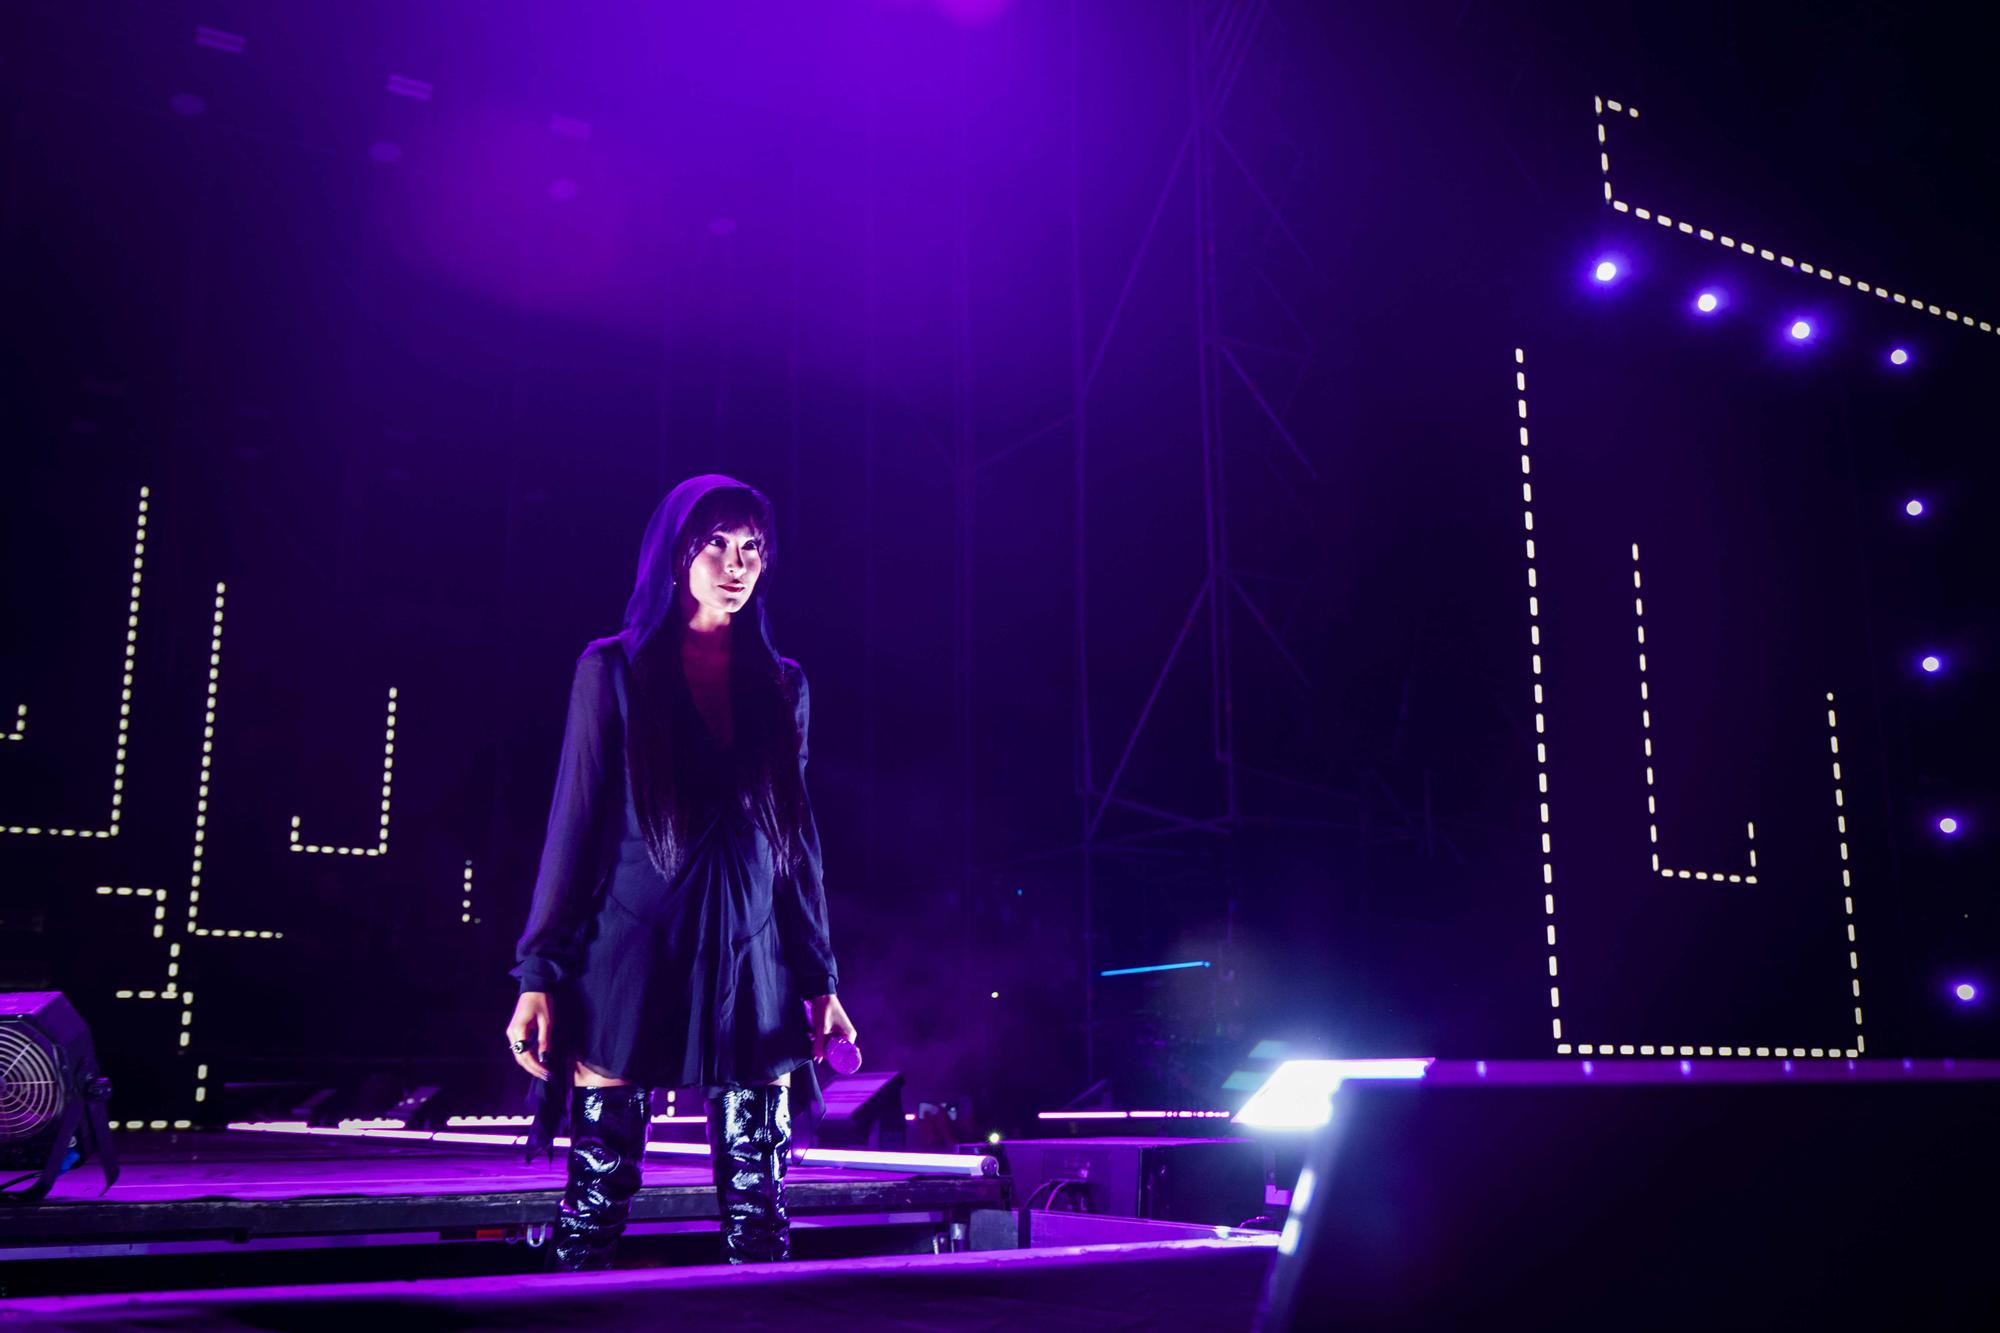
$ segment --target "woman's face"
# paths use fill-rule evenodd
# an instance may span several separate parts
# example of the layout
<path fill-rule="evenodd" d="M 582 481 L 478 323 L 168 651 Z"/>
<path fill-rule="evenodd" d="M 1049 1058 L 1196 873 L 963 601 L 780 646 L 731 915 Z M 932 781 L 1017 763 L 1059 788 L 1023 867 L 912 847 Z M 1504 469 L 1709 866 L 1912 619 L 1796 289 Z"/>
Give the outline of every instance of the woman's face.
<path fill-rule="evenodd" d="M 727 617 L 745 607 L 762 570 L 764 541 L 750 527 L 714 531 L 697 551 L 688 573 L 688 591 L 700 608 L 709 613 Z"/>

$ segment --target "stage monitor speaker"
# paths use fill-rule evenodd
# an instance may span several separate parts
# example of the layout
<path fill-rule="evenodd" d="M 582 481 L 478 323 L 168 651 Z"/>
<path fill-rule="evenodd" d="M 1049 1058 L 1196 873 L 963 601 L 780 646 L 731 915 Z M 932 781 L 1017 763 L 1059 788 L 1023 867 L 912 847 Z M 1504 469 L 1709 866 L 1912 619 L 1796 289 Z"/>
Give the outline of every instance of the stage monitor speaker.
<path fill-rule="evenodd" d="M 106 1113 L 112 1084 L 99 1073 L 88 1027 L 60 992 L 0 993 L 0 1171 L 28 1170 L 0 1184 L 0 1202 L 32 1202 L 45 1197 L 59 1174 L 79 1165 L 94 1153 L 99 1157 L 107 1191 L 119 1176 Z"/>
<path fill-rule="evenodd" d="M 1236 1138 L 1159 1139 L 1136 1137 L 1005 1139 L 996 1148 L 972 1144 L 960 1150 L 997 1153 L 1011 1179 L 1017 1207 L 1062 1208 L 1103 1215 L 1237 1227 L 1264 1212 L 1265 1165 L 1262 1145 L 1255 1140 Z"/>
<path fill-rule="evenodd" d="M 902 1149 L 907 1138 L 902 1101 L 904 1077 L 896 1070 L 853 1074 L 831 1079 L 821 1088 L 826 1110 L 814 1130 L 815 1145 L 834 1148 Z"/>
<path fill-rule="evenodd" d="M 1313 1146 L 1296 1189 L 1260 1325 L 1265 1329 L 1394 1328 L 1997 1327 L 2000 1299 L 1994 1256 L 2000 1193 L 2000 1082 L 1507 1086 L 1453 1086 L 1347 1081 L 1333 1099 L 1334 1117 Z"/>

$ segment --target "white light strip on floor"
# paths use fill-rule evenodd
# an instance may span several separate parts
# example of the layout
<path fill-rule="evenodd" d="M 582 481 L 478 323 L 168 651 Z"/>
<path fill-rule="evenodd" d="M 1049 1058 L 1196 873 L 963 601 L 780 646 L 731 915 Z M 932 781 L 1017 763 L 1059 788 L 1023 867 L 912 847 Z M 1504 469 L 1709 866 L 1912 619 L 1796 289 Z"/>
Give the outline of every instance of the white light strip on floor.
<path fill-rule="evenodd" d="M 986 1155 L 828 1149 L 810 1149 L 792 1156 L 795 1165 L 860 1168 L 926 1174 L 947 1174 L 981 1177 L 998 1175 L 998 1162 Z M 225 1127 L 231 1131 L 277 1133 L 338 1137 L 371 1137 L 489 1145 L 526 1146 L 527 1136 L 489 1133 L 310 1126 L 302 1121 L 279 1122 L 231 1122 Z M 646 1145 L 650 1153 L 707 1157 L 710 1149 L 706 1143 L 655 1142 Z M 567 1148 L 571 1141 L 567 1136 L 553 1139 L 554 1147 Z"/>
<path fill-rule="evenodd" d="M 1224 1110 L 1137 1110 L 1133 1111 L 1047 1111 L 1038 1113 L 1038 1120 L 1098 1120 L 1129 1119 L 1230 1118 L 1234 1113 Z"/>

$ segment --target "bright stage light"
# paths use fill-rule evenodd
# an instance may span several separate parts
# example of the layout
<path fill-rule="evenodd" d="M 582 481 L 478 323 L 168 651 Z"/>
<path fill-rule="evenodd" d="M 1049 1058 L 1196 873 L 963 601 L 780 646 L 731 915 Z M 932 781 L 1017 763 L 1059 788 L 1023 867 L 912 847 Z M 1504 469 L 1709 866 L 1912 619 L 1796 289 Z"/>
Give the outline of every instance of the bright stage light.
<path fill-rule="evenodd" d="M 1947 835 L 1955 835 L 1959 830 L 1959 821 L 1953 816 L 1944 816 L 1938 820 L 1937 826 L 1940 832 Z"/>
<path fill-rule="evenodd" d="M 1954 995 L 1962 1002 L 1970 1002 L 1976 998 L 1977 992 L 1976 987 L 1968 982 L 1961 982 L 1954 987 Z"/>
<path fill-rule="evenodd" d="M 1314 1129 L 1331 1119 L 1331 1098 L 1345 1079 L 1423 1079 L 1432 1061 L 1428 1058 L 1406 1059 L 1285 1060 L 1234 1117 L 1234 1122 L 1261 1129 Z"/>
<path fill-rule="evenodd" d="M 1907 364 L 1910 358 L 1908 352 L 1903 348 L 1899 347 L 1890 351 L 1888 359 L 1893 365 L 1900 366 Z"/>
<path fill-rule="evenodd" d="M 1720 306 L 1720 299 L 1716 293 L 1709 291 L 1704 291 L 1696 298 L 1695 305 L 1698 312 L 1705 314 L 1714 313 Z"/>
<path fill-rule="evenodd" d="M 1608 259 L 1600 261 L 1595 267 L 1594 272 L 1595 279 L 1602 283 L 1609 283 L 1617 278 L 1620 270 L 1616 263 Z"/>
<path fill-rule="evenodd" d="M 1921 667 L 1927 673 L 1937 673 L 1942 667 L 1941 659 L 1935 655 L 1927 655 L 1921 659 Z"/>
<path fill-rule="evenodd" d="M 1925 513 L 1926 507 L 1922 499 L 1912 498 L 1906 502 L 1904 507 L 1906 514 L 1912 517 L 1920 517 Z"/>
<path fill-rule="evenodd" d="M 1812 337 L 1813 329 L 1808 321 L 1801 319 L 1792 323 L 1789 329 L 1789 334 L 1795 341 L 1804 341 Z"/>

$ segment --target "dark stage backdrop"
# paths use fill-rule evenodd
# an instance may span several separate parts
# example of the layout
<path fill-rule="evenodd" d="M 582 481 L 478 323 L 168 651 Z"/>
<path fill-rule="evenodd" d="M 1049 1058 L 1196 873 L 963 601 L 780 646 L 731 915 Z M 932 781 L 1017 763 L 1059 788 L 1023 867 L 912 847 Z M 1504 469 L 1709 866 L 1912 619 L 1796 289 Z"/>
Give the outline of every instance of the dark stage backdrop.
<path fill-rule="evenodd" d="M 511 1111 L 507 969 L 539 850 L 572 660 L 617 625 L 646 515 L 681 476 L 721 469 L 769 491 L 781 525 L 767 596 L 778 642 L 814 679 L 812 773 L 846 998 L 877 1064 L 968 1110 L 968 1129 L 1015 1128 L 1097 1083 L 1115 1106 L 1232 1107 L 1277 1056 L 1702 1051 L 1939 1055 L 1991 1051 L 1991 993 L 1993 475 L 1987 396 L 2000 350 L 2000 261 L 1986 241 L 1995 141 L 1977 35 L 1859 4 L 1740 13 L 1429 3 L 1392 6 L 1024 0 L 729 6 L 25 2 L 0 15 L 0 280 L 7 325 L 0 543 L 0 988 L 69 991 L 118 1082 L 120 1119 L 213 1121 L 331 1083 L 444 1084 L 450 1112 Z"/>

